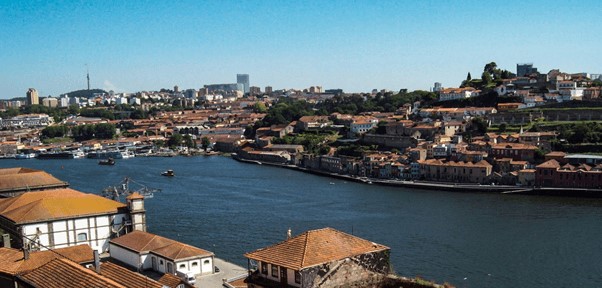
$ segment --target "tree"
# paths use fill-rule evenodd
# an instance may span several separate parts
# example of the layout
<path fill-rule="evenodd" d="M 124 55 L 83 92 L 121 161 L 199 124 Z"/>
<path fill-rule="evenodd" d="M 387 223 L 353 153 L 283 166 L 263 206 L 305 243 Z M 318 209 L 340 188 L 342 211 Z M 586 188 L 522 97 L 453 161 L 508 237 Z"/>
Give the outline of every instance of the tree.
<path fill-rule="evenodd" d="M 187 134 L 183 136 L 184 145 L 189 148 L 196 148 L 196 145 L 194 141 L 190 135 L 188 134 Z"/>
<path fill-rule="evenodd" d="M 207 151 L 207 150 L 210 145 L 210 140 L 207 136 L 203 136 L 205 137 L 202 137 L 201 141 L 201 145 L 204 150 Z"/>
<path fill-rule="evenodd" d="M 494 73 L 497 69 L 497 64 L 495 62 L 491 62 L 487 64 L 486 64 L 483 71 L 489 73 L 490 75 L 494 74 Z"/>
<path fill-rule="evenodd" d="M 254 104 L 253 109 L 253 111 L 256 113 L 265 113 L 267 112 L 267 108 L 265 104 L 265 103 L 258 101 Z"/>
<path fill-rule="evenodd" d="M 472 79 L 471 74 L 469 71 L 466 78 L 466 82 L 470 82 Z"/>
<path fill-rule="evenodd" d="M 167 145 L 170 147 L 176 147 L 181 145 L 183 141 L 183 136 L 180 134 L 173 134 L 168 140 Z"/>
<path fill-rule="evenodd" d="M 491 74 L 485 71 L 484 70 L 481 77 L 483 86 L 488 86 L 493 80 Z"/>
<path fill-rule="evenodd" d="M 499 127 L 498 131 L 501 132 L 505 132 L 507 129 L 507 124 L 505 123 L 503 123 L 499 125 Z"/>

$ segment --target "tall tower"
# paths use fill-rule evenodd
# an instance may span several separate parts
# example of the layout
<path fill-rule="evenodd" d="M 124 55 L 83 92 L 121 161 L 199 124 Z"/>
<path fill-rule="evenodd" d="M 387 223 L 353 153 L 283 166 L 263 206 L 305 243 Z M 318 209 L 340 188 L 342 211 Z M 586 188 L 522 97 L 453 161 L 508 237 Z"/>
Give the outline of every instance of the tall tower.
<path fill-rule="evenodd" d="M 243 92 L 245 93 L 249 93 L 250 91 L 249 78 L 249 74 L 237 74 L 237 83 L 243 85 Z"/>
<path fill-rule="evenodd" d="M 39 105 L 39 98 L 37 90 L 33 88 L 29 88 L 26 94 L 26 104 L 29 105 Z"/>
<path fill-rule="evenodd" d="M 87 71 L 87 89 L 90 90 L 90 82 L 89 71 Z"/>
<path fill-rule="evenodd" d="M 136 192 L 135 192 L 126 197 L 127 205 L 129 211 L 131 222 L 131 231 L 146 231 L 146 224 L 144 204 L 144 196 Z"/>

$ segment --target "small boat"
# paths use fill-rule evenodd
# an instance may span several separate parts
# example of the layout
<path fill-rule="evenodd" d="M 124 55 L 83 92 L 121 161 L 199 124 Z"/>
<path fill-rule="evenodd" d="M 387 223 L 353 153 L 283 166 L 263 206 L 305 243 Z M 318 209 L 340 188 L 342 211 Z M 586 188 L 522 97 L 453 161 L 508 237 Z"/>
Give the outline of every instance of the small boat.
<path fill-rule="evenodd" d="M 100 165 L 115 165 L 115 160 L 113 158 L 109 158 L 105 160 L 101 160 L 97 163 Z"/>
<path fill-rule="evenodd" d="M 170 170 L 165 171 L 161 173 L 162 176 L 166 176 L 171 177 L 175 176 L 174 171 L 170 169 Z"/>

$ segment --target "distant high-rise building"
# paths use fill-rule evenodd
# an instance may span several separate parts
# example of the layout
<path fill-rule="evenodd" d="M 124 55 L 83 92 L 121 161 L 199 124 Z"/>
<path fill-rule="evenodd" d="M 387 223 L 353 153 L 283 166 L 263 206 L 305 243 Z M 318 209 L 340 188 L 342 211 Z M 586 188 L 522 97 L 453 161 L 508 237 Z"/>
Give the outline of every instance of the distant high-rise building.
<path fill-rule="evenodd" d="M 438 92 L 442 90 L 442 84 L 439 82 L 435 82 L 434 85 L 433 92 Z"/>
<path fill-rule="evenodd" d="M 204 87 L 203 88 L 199 88 L 198 93 L 198 97 L 200 97 L 204 96 L 208 94 L 208 89 Z"/>
<path fill-rule="evenodd" d="M 237 83 L 242 84 L 243 86 L 243 91 L 244 93 L 248 93 L 250 92 L 249 79 L 249 74 L 237 74 Z"/>
<path fill-rule="evenodd" d="M 309 89 L 309 93 L 315 93 L 317 94 L 322 93 L 322 87 L 320 86 L 311 86 Z"/>
<path fill-rule="evenodd" d="M 537 68 L 534 68 L 532 63 L 525 63 L 521 64 L 517 64 L 517 77 L 523 77 L 529 75 L 533 73 L 538 73 Z"/>
<path fill-rule="evenodd" d="M 265 91 L 266 94 L 271 94 L 273 92 L 273 88 L 270 86 L 266 86 L 264 91 Z"/>
<path fill-rule="evenodd" d="M 260 87 L 255 86 L 251 86 L 250 89 L 250 95 L 257 95 L 261 94 L 261 90 Z"/>
<path fill-rule="evenodd" d="M 33 88 L 29 88 L 26 94 L 26 105 L 39 105 L 39 98 L 37 90 Z"/>

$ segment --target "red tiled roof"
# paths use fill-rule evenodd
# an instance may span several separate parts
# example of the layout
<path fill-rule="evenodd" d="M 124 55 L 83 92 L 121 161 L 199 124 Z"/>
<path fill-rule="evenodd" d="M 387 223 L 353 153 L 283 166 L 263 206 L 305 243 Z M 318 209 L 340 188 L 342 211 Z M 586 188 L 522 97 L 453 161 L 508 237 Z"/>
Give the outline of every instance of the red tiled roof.
<path fill-rule="evenodd" d="M 110 243 L 126 248 L 139 253 L 146 253 L 151 252 L 169 259 L 172 260 L 184 259 L 192 257 L 205 257 L 214 255 L 213 253 L 196 247 L 150 233 L 141 231 L 134 231 L 132 232 L 111 240 Z"/>
<path fill-rule="evenodd" d="M 292 269 L 297 270 L 357 255 L 386 250 L 390 248 L 331 228 L 322 228 L 324 229 L 311 230 L 282 242 L 266 248 L 264 248 L 245 254 L 245 257 L 255 260 L 265 262 Z"/>
<path fill-rule="evenodd" d="M 60 180 L 49 174 L 44 171 L 18 167 L 16 168 L 10 168 L 0 169 L 0 191 L 6 191 L 21 190 L 25 189 L 29 190 L 38 189 L 59 188 L 63 188 L 69 185 L 65 182 Z"/>
<path fill-rule="evenodd" d="M 100 275 L 89 269 L 87 269 L 72 261 L 64 259 L 55 259 L 36 269 L 18 276 L 20 280 L 34 287 L 57 288 L 71 288 L 92 287 L 115 288 L 124 288 L 126 287 L 112 280 Z"/>
<path fill-rule="evenodd" d="M 162 284 L 141 274 L 137 273 L 113 263 L 109 262 L 105 262 L 100 264 L 100 275 L 101 275 L 116 282 L 129 288 L 163 288 Z"/>
<path fill-rule="evenodd" d="M 102 197 L 97 195 L 80 192 L 69 188 L 63 189 L 46 190 L 37 192 L 28 192 L 15 197 L 4 199 L 0 199 L 0 215 L 18 224 L 25 223 L 30 223 L 81 216 L 115 213 L 121 208 L 126 207 L 125 204 Z"/>

